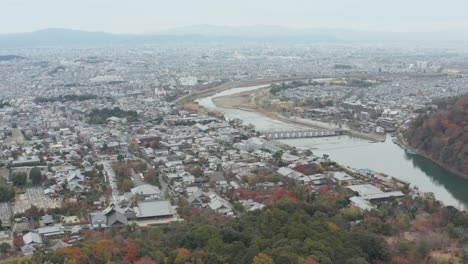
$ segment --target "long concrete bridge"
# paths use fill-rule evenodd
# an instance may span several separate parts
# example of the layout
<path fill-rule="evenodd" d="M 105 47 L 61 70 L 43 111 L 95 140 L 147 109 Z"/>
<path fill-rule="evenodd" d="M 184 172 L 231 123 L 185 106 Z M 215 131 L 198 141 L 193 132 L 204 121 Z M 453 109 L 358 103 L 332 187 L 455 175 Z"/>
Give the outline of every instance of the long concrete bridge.
<path fill-rule="evenodd" d="M 302 138 L 326 137 L 336 136 L 345 134 L 346 131 L 341 129 L 333 129 L 329 130 L 306 130 L 284 131 L 278 131 L 264 132 L 265 138 L 269 140 L 281 139 Z"/>

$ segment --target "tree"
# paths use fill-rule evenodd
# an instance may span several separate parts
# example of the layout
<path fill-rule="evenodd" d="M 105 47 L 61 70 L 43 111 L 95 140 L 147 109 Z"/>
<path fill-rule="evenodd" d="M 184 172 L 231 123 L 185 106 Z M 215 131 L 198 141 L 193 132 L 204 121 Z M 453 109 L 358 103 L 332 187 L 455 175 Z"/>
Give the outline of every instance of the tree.
<path fill-rule="evenodd" d="M 391 264 L 404 264 L 404 263 L 403 259 L 399 256 L 394 256 L 396 257 L 393 257 L 390 263 Z"/>
<path fill-rule="evenodd" d="M 22 235 L 16 235 L 13 240 L 13 245 L 16 247 L 20 247 L 24 245 L 24 241 Z"/>
<path fill-rule="evenodd" d="M 430 250 L 430 247 L 427 241 L 425 240 L 420 240 L 416 248 L 416 252 L 419 256 L 421 259 L 425 258 L 428 254 Z"/>
<path fill-rule="evenodd" d="M 29 174 L 29 176 L 31 180 L 34 185 L 38 185 L 42 183 L 42 174 L 39 168 L 35 167 L 33 168 L 32 168 Z"/>
<path fill-rule="evenodd" d="M 296 148 L 294 147 L 290 152 L 291 155 L 298 155 L 298 152 Z"/>
<path fill-rule="evenodd" d="M 7 253 L 11 248 L 11 245 L 7 243 L 4 242 L 0 244 L 0 252 L 3 254 Z"/>
<path fill-rule="evenodd" d="M 361 232 L 354 232 L 352 236 L 356 246 L 360 247 L 367 255 L 367 261 L 380 260 L 386 261 L 390 260 L 391 256 L 390 250 L 387 245 L 386 241 L 383 238 L 371 233 Z"/>
<path fill-rule="evenodd" d="M 113 249 L 115 245 L 113 241 L 109 240 L 99 240 L 96 244 L 95 248 L 94 250 L 96 255 L 99 256 L 100 259 L 105 260 L 104 262 L 106 262 L 112 255 L 112 249 Z"/>
<path fill-rule="evenodd" d="M 4 181 L 0 181 L 0 202 L 7 202 L 13 200 L 15 196 L 15 191 L 13 186 L 6 184 Z"/>
<path fill-rule="evenodd" d="M 203 176 L 203 171 L 201 167 L 199 166 L 198 166 L 194 168 L 189 172 L 195 177 L 199 177 Z"/>
<path fill-rule="evenodd" d="M 27 180 L 27 174 L 24 172 L 16 172 L 12 174 L 12 181 L 15 186 L 24 186 L 26 184 Z"/>
<path fill-rule="evenodd" d="M 117 156 L 117 160 L 120 162 L 122 162 L 124 160 L 124 156 L 122 154 L 118 154 Z"/>
<path fill-rule="evenodd" d="M 361 257 L 353 257 L 355 258 L 351 258 L 346 260 L 346 264 L 368 264 L 371 262 L 368 262 L 365 258 Z"/>
<path fill-rule="evenodd" d="M 283 151 L 281 150 L 278 151 L 273 154 L 273 156 L 274 160 L 278 161 L 281 160 L 283 153 Z"/>
<path fill-rule="evenodd" d="M 176 256 L 174 262 L 175 263 L 185 263 L 185 262 L 190 256 L 190 251 L 188 249 L 184 248 L 179 248 L 177 249 L 176 250 Z"/>
<path fill-rule="evenodd" d="M 314 258 L 309 257 L 305 259 L 304 264 L 318 264 L 318 262 L 313 259 Z"/>
<path fill-rule="evenodd" d="M 217 237 L 219 233 L 219 229 L 217 227 L 210 225 L 199 225 L 194 227 L 190 235 L 191 242 L 192 242 L 194 246 L 203 247 L 205 246 L 209 239 Z"/>
<path fill-rule="evenodd" d="M 246 129 L 250 131 L 254 131 L 255 129 L 255 125 L 251 123 L 249 123 L 246 127 Z"/>
<path fill-rule="evenodd" d="M 138 256 L 137 248 L 135 244 L 130 244 L 125 248 L 126 253 L 124 257 L 124 259 L 130 263 L 134 263 L 137 260 Z"/>
<path fill-rule="evenodd" d="M 134 139 L 133 139 L 129 141 L 128 146 L 129 151 L 134 153 L 135 152 L 137 151 L 139 147 L 137 141 Z"/>
<path fill-rule="evenodd" d="M 136 131 L 137 134 L 144 134 L 145 132 L 145 130 L 143 126 L 140 126 Z"/>
<path fill-rule="evenodd" d="M 29 217 L 35 220 L 38 220 L 40 215 L 39 210 L 35 205 L 32 205 L 30 208 L 25 210 L 25 213 L 24 213 L 26 217 Z"/>
<path fill-rule="evenodd" d="M 60 248 L 56 251 L 61 252 L 62 252 L 66 254 L 68 259 L 73 260 L 72 264 L 73 263 L 82 263 L 82 261 L 85 256 L 81 249 L 77 247 L 71 247 L 69 248 Z"/>
<path fill-rule="evenodd" d="M 274 262 L 272 258 L 266 254 L 262 252 L 255 256 L 253 260 L 253 264 L 274 264 Z"/>
<path fill-rule="evenodd" d="M 143 257 L 145 258 L 142 258 L 139 260 L 133 263 L 136 264 L 157 264 L 156 262 L 147 257 Z"/>

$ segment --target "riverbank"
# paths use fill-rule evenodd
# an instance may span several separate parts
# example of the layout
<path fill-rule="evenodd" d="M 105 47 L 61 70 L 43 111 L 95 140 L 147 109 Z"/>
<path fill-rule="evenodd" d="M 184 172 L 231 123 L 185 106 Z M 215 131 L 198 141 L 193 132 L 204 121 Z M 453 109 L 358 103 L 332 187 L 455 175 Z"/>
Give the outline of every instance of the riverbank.
<path fill-rule="evenodd" d="M 254 100 L 255 96 L 255 92 L 253 91 L 246 91 L 248 92 L 243 92 L 232 95 L 226 96 L 216 97 L 212 99 L 213 103 L 218 106 L 225 108 L 238 109 L 248 109 L 252 111 L 256 106 Z"/>
<path fill-rule="evenodd" d="M 281 121 L 285 123 L 299 125 L 315 129 L 325 129 L 327 128 L 316 125 L 309 124 L 291 119 L 274 112 L 268 111 L 264 108 L 260 107 L 256 104 L 255 99 L 259 91 L 255 90 L 256 91 L 250 91 L 242 92 L 230 95 L 218 97 L 213 98 L 212 101 L 216 106 L 229 109 L 235 109 L 247 111 L 257 112 L 265 116 L 275 120 Z"/>
<path fill-rule="evenodd" d="M 174 101 L 179 105 L 183 107 L 187 104 L 191 104 L 198 98 L 207 97 L 223 91 L 238 87 L 245 87 L 271 84 L 281 82 L 293 81 L 298 80 L 304 80 L 313 78 L 317 78 L 317 76 L 297 76 L 293 77 L 289 77 L 277 78 L 255 80 L 229 81 L 219 85 L 212 88 L 207 89 L 195 92 L 181 97 Z"/>
<path fill-rule="evenodd" d="M 454 170 L 443 163 L 418 150 L 413 148 L 408 144 L 406 140 L 400 132 L 398 132 L 395 138 L 394 143 L 415 153 L 417 153 L 414 155 L 417 155 L 429 160 L 453 174 L 466 180 L 468 180 L 468 174 L 465 174 L 456 170 Z"/>
<path fill-rule="evenodd" d="M 264 96 L 264 94 L 270 89 L 266 88 L 257 90 L 242 92 L 230 95 L 218 97 L 211 99 L 216 106 L 224 108 L 237 109 L 247 111 L 254 111 L 259 113 L 267 117 L 286 123 L 295 125 L 299 125 L 305 127 L 313 129 L 330 129 L 330 127 L 322 126 L 294 118 L 284 116 L 279 113 L 273 112 L 266 109 L 258 105 L 257 101 L 258 97 Z M 366 134 L 351 130 L 347 129 L 346 133 L 351 136 L 367 140 L 374 142 L 381 142 L 385 141 L 385 135 Z"/>

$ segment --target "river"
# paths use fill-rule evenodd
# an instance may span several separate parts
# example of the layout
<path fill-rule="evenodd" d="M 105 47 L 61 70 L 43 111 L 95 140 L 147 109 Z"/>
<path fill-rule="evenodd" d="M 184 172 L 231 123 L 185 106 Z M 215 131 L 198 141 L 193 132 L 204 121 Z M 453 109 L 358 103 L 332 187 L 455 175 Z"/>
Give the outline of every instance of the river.
<path fill-rule="evenodd" d="M 468 209 L 468 180 L 461 178 L 446 170 L 429 160 L 421 156 L 408 154 L 388 137 L 385 142 L 374 143 L 361 139 L 348 136 L 340 136 L 336 137 L 280 140 L 283 142 L 294 147 L 309 148 L 317 155 L 329 154 L 332 160 L 355 169 L 369 169 L 386 174 L 410 182 L 412 186 L 417 186 L 421 192 L 432 192 L 438 200 L 447 205 L 451 205 L 459 209 Z M 261 88 L 268 85 L 233 88 L 208 97 L 197 99 L 199 104 L 209 109 L 221 112 L 229 119 L 237 118 L 242 120 L 244 124 L 254 124 L 257 131 L 272 131 L 300 129 L 301 125 L 294 125 L 270 118 L 256 112 L 236 109 L 230 109 L 218 107 L 212 102 L 212 98 L 229 95 Z"/>

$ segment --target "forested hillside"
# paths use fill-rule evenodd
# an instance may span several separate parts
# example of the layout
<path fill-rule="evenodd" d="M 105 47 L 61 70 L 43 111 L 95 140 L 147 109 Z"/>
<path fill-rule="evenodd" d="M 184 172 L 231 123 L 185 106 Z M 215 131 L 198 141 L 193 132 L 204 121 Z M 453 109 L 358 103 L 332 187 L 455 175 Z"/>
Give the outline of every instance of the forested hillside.
<path fill-rule="evenodd" d="M 465 177 L 468 177 L 468 93 L 463 96 L 437 100 L 433 102 L 440 108 L 436 111 L 423 114 L 412 121 L 409 127 L 404 134 L 410 146 L 438 161 L 450 169 Z"/>
<path fill-rule="evenodd" d="M 370 212 L 363 212 L 356 208 L 349 207 L 346 190 L 340 188 L 336 189 L 324 188 L 309 202 L 283 200 L 264 209 L 246 213 L 237 218 L 229 218 L 201 209 L 195 209 L 181 204 L 179 209 L 186 222 L 157 227 L 138 227 L 133 224 L 121 229 L 93 230 L 83 230 L 84 241 L 75 246 L 60 248 L 55 251 L 47 250 L 36 251 L 32 258 L 24 257 L 10 259 L 0 263 L 8 264 L 19 263 L 120 263 L 157 264 L 167 263 L 174 264 L 222 264 L 226 263 L 239 264 L 295 264 L 340 263 L 345 264 L 396 263 L 449 263 L 438 262 L 440 253 L 450 247 L 458 253 L 454 263 L 462 263 L 468 259 L 458 248 L 467 239 L 464 229 L 468 224 L 467 213 L 458 211 L 452 207 L 443 207 L 431 197 L 414 199 L 407 197 L 400 202 L 387 203 Z M 51 239 L 45 243 L 54 244 Z"/>

